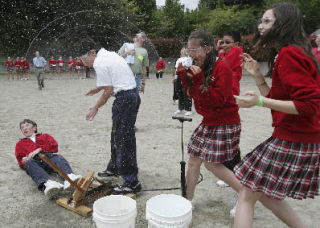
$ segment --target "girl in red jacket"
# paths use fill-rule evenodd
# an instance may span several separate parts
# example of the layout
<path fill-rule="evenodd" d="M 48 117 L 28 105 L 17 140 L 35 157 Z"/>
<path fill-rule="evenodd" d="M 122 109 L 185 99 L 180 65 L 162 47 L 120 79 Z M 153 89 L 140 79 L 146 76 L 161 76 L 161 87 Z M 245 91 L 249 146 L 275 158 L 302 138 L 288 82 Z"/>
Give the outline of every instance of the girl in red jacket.
<path fill-rule="evenodd" d="M 5 63 L 5 67 L 7 67 L 8 79 L 9 80 L 10 80 L 10 76 L 12 76 L 13 81 L 14 79 L 14 74 L 12 73 L 13 71 L 13 60 L 12 62 L 11 57 L 8 57 L 6 62 Z"/>
<path fill-rule="evenodd" d="M 164 69 L 165 69 L 165 63 L 163 59 L 161 58 L 163 57 L 160 57 L 158 63 L 157 61 L 156 68 L 157 72 L 156 73 L 156 77 L 157 79 L 162 78 Z"/>
<path fill-rule="evenodd" d="M 187 174 L 186 178 L 187 186 L 187 199 L 192 200 L 194 195 L 195 187 L 199 177 L 201 164 L 204 163 L 204 166 L 216 176 L 224 181 L 235 189 L 239 189 L 241 186 L 234 176 L 233 172 L 226 168 L 222 163 L 229 160 L 232 160 L 238 151 L 241 131 L 240 118 L 238 112 L 238 107 L 234 100 L 231 86 L 233 78 L 231 69 L 222 59 L 216 59 L 214 39 L 207 31 L 195 31 L 189 36 L 188 45 L 188 51 L 193 60 L 193 65 L 189 68 L 185 67 L 182 63 L 178 63 L 177 73 L 187 94 L 194 100 L 194 105 L 197 112 L 203 116 L 203 120 L 195 130 L 189 142 L 188 149 L 189 157 Z"/>
<path fill-rule="evenodd" d="M 20 57 L 17 57 L 15 63 L 14 61 L 14 65 L 16 70 L 17 79 L 19 80 L 21 77 L 21 68 L 22 70 L 21 65 Z"/>
<path fill-rule="evenodd" d="M 314 57 L 311 52 L 311 45 L 302 27 L 302 18 L 299 10 L 293 3 L 278 3 L 267 10 L 264 14 L 258 27 L 256 49 L 267 57 L 272 65 L 272 82 L 271 87 L 267 84 L 264 77 L 259 69 L 258 63 L 248 54 L 243 54 L 243 68 L 252 75 L 260 91 L 261 97 L 255 92 L 246 92 L 243 97 L 235 96 L 240 107 L 249 108 L 255 106 L 261 106 L 271 109 L 274 130 L 272 136 L 256 147 L 251 153 L 247 154 L 235 168 L 235 175 L 241 182 L 242 186 L 239 192 L 239 198 L 235 221 L 235 227 L 253 227 L 254 204 L 258 200 L 279 218 L 290 227 L 307 227 L 288 204 L 283 200 L 287 197 L 298 199 L 313 198 L 320 193 L 319 187 L 320 181 L 319 173 L 320 153 L 320 81 L 319 68 Z"/>

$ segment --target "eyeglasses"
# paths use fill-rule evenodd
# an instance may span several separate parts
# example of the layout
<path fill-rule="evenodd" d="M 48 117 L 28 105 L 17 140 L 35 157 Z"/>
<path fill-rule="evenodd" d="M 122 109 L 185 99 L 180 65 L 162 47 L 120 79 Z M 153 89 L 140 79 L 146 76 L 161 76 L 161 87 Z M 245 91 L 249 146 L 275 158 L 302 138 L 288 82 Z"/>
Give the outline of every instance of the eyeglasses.
<path fill-rule="evenodd" d="M 276 20 L 272 18 L 262 18 L 258 20 L 258 24 L 262 24 L 263 22 L 263 24 L 267 24 Z"/>
<path fill-rule="evenodd" d="M 25 123 L 27 124 L 21 124 L 21 129 L 28 128 L 34 127 L 33 126 L 33 124 L 29 123 Z"/>
<path fill-rule="evenodd" d="M 198 51 L 202 49 L 202 47 L 198 47 L 200 48 L 188 48 L 186 49 L 188 53 Z"/>
<path fill-rule="evenodd" d="M 235 42 L 228 40 L 222 41 L 224 40 L 220 41 L 220 45 L 227 44 L 227 45 Z"/>

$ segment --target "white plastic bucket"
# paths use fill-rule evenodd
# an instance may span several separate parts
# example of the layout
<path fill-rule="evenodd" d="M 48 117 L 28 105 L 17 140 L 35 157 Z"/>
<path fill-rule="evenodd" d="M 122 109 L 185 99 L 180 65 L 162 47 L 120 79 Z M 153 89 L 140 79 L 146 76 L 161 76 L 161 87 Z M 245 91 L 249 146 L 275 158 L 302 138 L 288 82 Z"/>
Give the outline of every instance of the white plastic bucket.
<path fill-rule="evenodd" d="M 136 201 L 127 196 L 119 195 L 111 195 L 99 199 L 94 202 L 93 207 L 93 220 L 95 227 L 100 228 L 135 228 L 135 222 L 137 214 Z"/>
<path fill-rule="evenodd" d="M 192 205 L 190 201 L 180 196 L 172 194 L 161 194 L 149 199 L 146 203 L 146 218 L 148 221 L 148 228 L 188 228 L 191 222 L 192 218 Z"/>

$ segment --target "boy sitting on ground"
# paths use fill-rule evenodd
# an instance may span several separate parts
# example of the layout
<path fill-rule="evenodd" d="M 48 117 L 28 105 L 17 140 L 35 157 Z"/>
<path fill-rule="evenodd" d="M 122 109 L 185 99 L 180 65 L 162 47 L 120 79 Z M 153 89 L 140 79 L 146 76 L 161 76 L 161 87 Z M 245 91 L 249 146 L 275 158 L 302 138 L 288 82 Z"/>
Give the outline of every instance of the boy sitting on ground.
<path fill-rule="evenodd" d="M 67 189 L 70 187 L 70 183 L 65 179 L 63 185 L 56 181 L 50 179 L 48 172 L 55 172 L 52 168 L 38 156 L 38 153 L 42 153 L 50 159 L 54 163 L 64 172 L 66 173 L 71 180 L 76 181 L 81 178 L 81 175 L 77 175 L 73 174 L 72 170 L 68 162 L 62 155 L 58 154 L 58 145 L 56 141 L 53 137 L 48 134 L 37 133 L 37 124 L 33 121 L 28 119 L 24 119 L 19 125 L 22 133 L 26 137 L 19 140 L 15 148 L 15 154 L 20 168 L 25 170 L 27 174 L 31 177 L 36 184 L 39 190 L 44 191 L 44 193 L 50 199 L 57 194 L 60 189 Z"/>

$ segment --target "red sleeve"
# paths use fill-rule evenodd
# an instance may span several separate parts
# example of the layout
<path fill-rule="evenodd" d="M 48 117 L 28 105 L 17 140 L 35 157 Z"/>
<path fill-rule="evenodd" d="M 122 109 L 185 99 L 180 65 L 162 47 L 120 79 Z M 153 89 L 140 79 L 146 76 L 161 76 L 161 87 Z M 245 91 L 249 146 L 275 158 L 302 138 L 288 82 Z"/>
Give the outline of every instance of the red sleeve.
<path fill-rule="evenodd" d="M 54 138 L 48 134 L 40 134 L 42 135 L 38 135 L 38 137 L 36 139 L 36 143 L 39 148 L 41 148 L 43 153 L 54 153 L 58 152 L 58 144 Z"/>
<path fill-rule="evenodd" d="M 8 62 L 9 61 L 5 62 L 5 66 L 9 66 Z"/>
<path fill-rule="evenodd" d="M 226 61 L 229 65 L 231 69 L 236 77 L 239 82 L 242 76 L 241 59 L 240 55 L 243 53 L 242 48 L 243 47 L 233 47 L 225 56 Z"/>
<path fill-rule="evenodd" d="M 213 70 L 212 75 L 212 81 L 210 87 L 208 91 L 204 92 L 205 96 L 202 96 L 204 100 L 204 104 L 205 103 L 209 104 L 214 107 L 219 107 L 224 106 L 232 94 L 232 87 L 233 79 L 232 72 L 230 68 L 226 63 L 221 60 L 218 60 Z"/>
<path fill-rule="evenodd" d="M 279 54 L 279 60 L 277 65 L 277 69 L 281 82 L 288 92 L 290 97 L 294 103 L 300 115 L 312 117 L 312 116 L 320 114 L 320 76 L 317 72 L 315 65 L 310 57 L 303 54 L 301 50 L 295 47 L 290 46 L 282 48 Z"/>
<path fill-rule="evenodd" d="M 24 148 L 20 145 L 22 144 L 18 142 L 16 145 L 15 150 L 15 155 L 19 165 L 21 169 L 23 169 L 23 165 L 24 166 L 22 162 L 22 158 L 24 157 L 25 151 L 24 153 Z"/>

